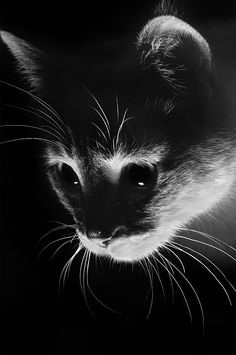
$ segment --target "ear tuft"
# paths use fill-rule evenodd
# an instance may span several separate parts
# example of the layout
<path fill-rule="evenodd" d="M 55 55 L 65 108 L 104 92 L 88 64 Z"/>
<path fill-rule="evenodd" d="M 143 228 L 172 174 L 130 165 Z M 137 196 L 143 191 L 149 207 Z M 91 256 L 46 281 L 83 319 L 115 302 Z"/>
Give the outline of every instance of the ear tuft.
<path fill-rule="evenodd" d="M 151 68 L 158 72 L 167 84 L 175 91 L 180 91 L 185 88 L 197 83 L 211 86 L 212 63 L 211 52 L 207 42 L 195 29 L 185 22 L 173 16 L 160 16 L 149 21 L 138 36 L 137 46 L 140 53 L 141 63 L 144 69 Z"/>
<path fill-rule="evenodd" d="M 33 91 L 40 89 L 41 83 L 40 73 L 41 69 L 40 60 L 43 56 L 42 52 L 35 48 L 25 41 L 8 32 L 4 31 L 0 31 L 0 36 L 2 40 L 8 48 L 15 59 L 17 64 L 17 70 L 24 75 L 32 90 Z"/>

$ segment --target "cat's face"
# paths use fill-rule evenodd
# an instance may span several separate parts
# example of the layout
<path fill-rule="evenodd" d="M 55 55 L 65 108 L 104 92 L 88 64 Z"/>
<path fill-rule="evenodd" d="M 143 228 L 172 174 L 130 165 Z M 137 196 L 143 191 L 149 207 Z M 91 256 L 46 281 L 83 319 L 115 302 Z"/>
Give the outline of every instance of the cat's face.
<path fill-rule="evenodd" d="M 48 149 L 47 154 L 50 180 L 60 199 L 72 214 L 77 225 L 77 233 L 83 245 L 97 255 L 108 256 L 115 260 L 130 261 L 139 260 L 155 252 L 159 247 L 164 245 L 177 231 L 182 226 L 217 203 L 228 191 L 233 178 L 231 167 L 226 168 L 224 152 L 217 147 L 214 153 L 207 148 L 196 147 L 197 155 L 190 150 L 187 156 L 182 156 L 182 162 L 178 162 L 175 166 L 165 167 L 168 162 L 168 146 L 157 146 L 153 149 L 146 147 L 141 147 L 137 149 L 126 149 L 125 145 L 110 152 L 104 152 L 98 145 L 96 149 L 90 149 L 83 155 L 79 150 L 69 153 L 62 149 L 57 151 L 52 148 Z M 210 160 L 213 166 L 208 166 Z M 216 143 L 212 142 L 213 148 Z"/>
<path fill-rule="evenodd" d="M 84 66 L 87 58 L 92 52 L 86 52 L 78 69 L 79 75 L 75 76 L 71 64 L 69 78 L 64 72 L 58 77 L 53 70 L 47 73 L 50 77 L 46 86 L 39 74 L 34 62 L 33 49 L 22 41 L 9 34 L 2 33 L 2 38 L 16 57 L 25 72 L 30 76 L 32 85 L 37 88 L 42 84 L 41 95 L 59 112 L 60 117 L 48 107 L 41 108 L 44 114 L 49 115 L 54 136 L 49 135 L 45 157 L 49 179 L 60 200 L 71 213 L 75 222 L 77 235 L 83 245 L 95 254 L 109 257 L 117 261 L 133 262 L 149 256 L 173 237 L 181 227 L 217 204 L 228 192 L 233 181 L 233 167 L 230 141 L 221 139 L 212 133 L 212 108 L 214 97 L 212 84 L 211 55 L 207 42 L 190 26 L 174 17 L 168 16 L 161 16 L 149 22 L 140 34 L 136 44 L 130 43 L 130 47 L 112 49 L 113 56 L 109 62 L 107 52 L 93 64 L 87 62 L 87 70 Z"/>

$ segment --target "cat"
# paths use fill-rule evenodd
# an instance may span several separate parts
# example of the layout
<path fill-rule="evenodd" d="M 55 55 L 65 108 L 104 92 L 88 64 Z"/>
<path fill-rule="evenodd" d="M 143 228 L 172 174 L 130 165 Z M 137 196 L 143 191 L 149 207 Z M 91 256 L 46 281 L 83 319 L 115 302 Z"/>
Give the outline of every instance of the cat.
<path fill-rule="evenodd" d="M 180 231 L 186 229 L 190 222 L 216 208 L 231 196 L 235 185 L 236 147 L 231 118 L 226 115 L 226 107 L 214 70 L 214 62 L 209 44 L 203 36 L 174 13 L 163 11 L 144 25 L 137 37 L 118 42 L 91 43 L 89 47 L 79 43 L 79 57 L 65 55 L 53 60 L 27 42 L 6 31 L 0 31 L 1 39 L 15 59 L 18 71 L 26 78 L 30 91 L 22 89 L 38 107 L 30 109 L 42 122 L 41 126 L 28 126 L 43 134 L 39 136 L 24 138 L 40 140 L 45 143 L 45 166 L 49 180 L 60 201 L 73 217 L 75 234 L 78 244 L 77 250 L 64 268 L 65 273 L 76 255 L 83 247 L 90 253 L 122 263 L 137 263 L 151 259 L 163 248 L 180 249 L 177 239 Z"/>

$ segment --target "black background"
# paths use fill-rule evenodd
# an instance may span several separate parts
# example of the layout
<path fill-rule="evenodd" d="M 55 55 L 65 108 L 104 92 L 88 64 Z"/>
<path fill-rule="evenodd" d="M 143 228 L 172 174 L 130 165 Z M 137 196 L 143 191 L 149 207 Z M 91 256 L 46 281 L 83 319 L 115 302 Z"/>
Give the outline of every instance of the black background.
<path fill-rule="evenodd" d="M 42 147 L 39 143 L 23 142 L 1 145 L 1 239 L 1 273 L 0 354 L 161 354 L 236 354 L 236 298 L 230 291 L 234 305 L 230 307 L 224 294 L 212 277 L 208 275 L 200 265 L 188 258 L 183 258 L 187 270 L 186 275 L 193 283 L 201 298 L 205 313 L 205 329 L 202 333 L 200 309 L 195 296 L 184 280 L 178 277 L 192 308 L 193 320 L 191 324 L 182 296 L 176 284 L 174 302 L 172 300 L 170 283 L 165 272 L 161 272 L 166 292 L 166 300 L 163 296 L 157 277 L 154 277 L 154 302 L 150 316 L 146 319 L 150 303 L 149 280 L 140 267 L 128 265 L 111 265 L 107 262 L 91 263 L 89 277 L 91 286 L 95 294 L 119 313 L 111 313 L 88 294 L 88 302 L 92 312 L 88 308 L 81 293 L 79 283 L 79 259 L 74 263 L 63 293 L 58 293 L 58 280 L 63 266 L 71 255 L 71 246 L 65 246 L 52 261 L 51 256 L 55 250 L 55 245 L 48 248 L 37 261 L 37 255 L 46 243 L 60 237 L 64 232 L 54 232 L 37 248 L 37 243 L 42 235 L 57 225 L 49 220 L 71 223 L 71 218 L 58 203 L 48 184 L 42 168 Z M 61 2 L 14 0 L 0 1 L 0 27 L 27 40 L 46 52 L 55 46 L 68 49 L 76 42 L 94 39 L 118 38 L 126 34 L 135 35 L 152 16 L 156 3 L 152 1 L 136 1 L 92 2 L 67 0 Z M 183 18 L 203 33 L 211 44 L 220 72 L 224 74 L 225 82 L 233 86 L 236 64 L 236 1 L 185 0 L 175 2 Z M 3 105 L 25 101 L 24 95 L 1 85 L 1 121 L 20 123 L 24 115 Z M 25 87 L 15 73 L 12 60 L 1 46 L 1 79 Z M 215 253 L 214 257 L 232 282 L 236 277 L 234 264 Z M 2 139 L 19 137 L 22 131 L 16 130 L 9 133 L 1 132 Z M 235 236 L 233 223 L 226 228 L 229 240 Z M 229 93 L 233 98 L 233 89 Z M 234 220 L 234 210 L 231 216 Z"/>

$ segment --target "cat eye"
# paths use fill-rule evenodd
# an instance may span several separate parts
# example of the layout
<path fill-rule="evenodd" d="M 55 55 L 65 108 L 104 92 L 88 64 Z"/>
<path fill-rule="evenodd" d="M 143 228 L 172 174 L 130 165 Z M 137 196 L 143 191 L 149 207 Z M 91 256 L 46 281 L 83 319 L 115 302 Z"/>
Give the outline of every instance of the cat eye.
<path fill-rule="evenodd" d="M 63 181 L 64 182 L 69 185 L 74 186 L 76 186 L 80 184 L 79 179 L 77 175 L 73 169 L 67 164 L 63 163 L 60 163 L 57 168 L 60 175 L 60 177 Z"/>
<path fill-rule="evenodd" d="M 126 166 L 124 171 L 125 179 L 130 185 L 138 189 L 148 189 L 154 186 L 156 182 L 157 178 L 157 168 L 155 165 L 149 164 L 145 164 L 141 165 L 132 163 Z"/>

